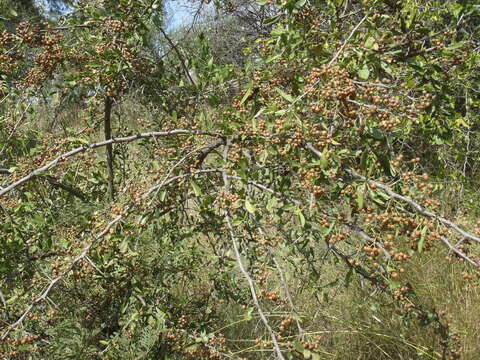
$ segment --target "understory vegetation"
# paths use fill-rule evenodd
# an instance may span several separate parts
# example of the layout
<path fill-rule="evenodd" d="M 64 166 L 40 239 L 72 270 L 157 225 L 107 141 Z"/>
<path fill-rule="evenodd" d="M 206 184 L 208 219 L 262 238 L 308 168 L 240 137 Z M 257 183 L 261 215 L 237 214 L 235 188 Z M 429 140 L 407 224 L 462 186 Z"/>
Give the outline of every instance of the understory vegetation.
<path fill-rule="evenodd" d="M 480 337 L 480 8 L 475 0 L 225 0 L 190 2 L 195 14 L 192 23 L 167 32 L 163 2 L 156 0 L 111 0 L 46 1 L 43 10 L 33 1 L 0 0 L 0 359 L 281 359 L 341 360 L 479 359 Z"/>

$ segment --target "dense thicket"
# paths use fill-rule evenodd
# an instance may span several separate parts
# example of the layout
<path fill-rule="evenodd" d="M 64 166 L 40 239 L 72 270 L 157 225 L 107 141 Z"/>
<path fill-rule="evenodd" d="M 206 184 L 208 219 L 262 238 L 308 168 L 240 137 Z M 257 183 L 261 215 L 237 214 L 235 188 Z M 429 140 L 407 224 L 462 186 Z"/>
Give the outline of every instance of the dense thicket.
<path fill-rule="evenodd" d="M 475 1 L 397 0 L 219 1 L 212 16 L 169 35 L 163 28 L 162 3 L 153 0 L 77 1 L 68 15 L 43 20 L 38 13 L 19 12 L 14 1 L 1 3 L 8 17 L 1 17 L 0 62 L 0 359 L 474 359 L 479 351 L 479 208 L 480 9 Z"/>

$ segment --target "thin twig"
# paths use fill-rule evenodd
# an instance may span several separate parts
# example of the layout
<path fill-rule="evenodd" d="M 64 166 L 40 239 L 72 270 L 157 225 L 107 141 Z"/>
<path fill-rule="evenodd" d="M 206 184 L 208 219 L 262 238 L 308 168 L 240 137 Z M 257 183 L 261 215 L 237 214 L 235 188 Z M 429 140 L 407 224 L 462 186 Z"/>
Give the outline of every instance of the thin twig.
<path fill-rule="evenodd" d="M 351 32 L 344 42 L 340 48 L 331 60 L 329 61 L 328 66 L 332 65 L 336 60 L 342 52 L 347 44 L 354 34 L 358 29 L 361 25 L 366 19 L 368 15 L 365 15 L 359 22 L 352 30 Z"/>
<path fill-rule="evenodd" d="M 254 304 L 261 319 L 271 338 L 273 346 L 279 360 L 285 360 L 285 359 L 281 351 L 275 335 L 260 305 L 256 292 L 254 282 L 245 268 L 240 255 L 238 241 L 235 235 L 234 229 L 232 224 L 230 212 L 225 207 L 224 214 L 228 231 L 234 248 L 235 256 L 241 272 L 248 284 Z M 224 169 L 222 173 L 223 174 L 224 190 L 228 193 L 230 188 L 229 177 Z M 228 140 L 223 152 L 224 162 L 228 161 L 227 159 L 230 141 Z"/>
<path fill-rule="evenodd" d="M 287 281 L 283 271 L 277 259 L 276 260 L 275 252 L 273 247 L 269 246 L 268 249 L 270 255 L 276 267 L 280 277 L 280 279 L 284 288 L 285 294 L 289 303 L 291 310 L 295 316 L 295 320 L 300 336 L 303 336 L 304 332 L 299 320 L 300 316 L 292 299 Z M 264 232 L 260 224 L 257 221 L 257 226 L 260 234 L 264 235 Z"/>
<path fill-rule="evenodd" d="M 291 309 L 295 316 L 294 320 L 295 320 L 300 336 L 303 336 L 304 332 L 299 320 L 300 316 L 292 299 L 287 281 L 283 271 L 278 261 L 275 256 L 274 251 L 273 253 L 273 248 L 269 248 L 269 251 L 271 255 L 280 277 L 280 279 L 283 285 L 285 293 Z"/>
<path fill-rule="evenodd" d="M 195 86 L 196 84 L 192 77 L 191 76 L 189 71 L 187 67 L 186 66 L 184 59 L 180 52 L 178 48 L 173 42 L 163 29 L 162 27 L 159 27 L 160 32 L 163 34 L 166 39 L 177 55 L 178 58 L 184 71 L 191 83 L 191 84 Z"/>

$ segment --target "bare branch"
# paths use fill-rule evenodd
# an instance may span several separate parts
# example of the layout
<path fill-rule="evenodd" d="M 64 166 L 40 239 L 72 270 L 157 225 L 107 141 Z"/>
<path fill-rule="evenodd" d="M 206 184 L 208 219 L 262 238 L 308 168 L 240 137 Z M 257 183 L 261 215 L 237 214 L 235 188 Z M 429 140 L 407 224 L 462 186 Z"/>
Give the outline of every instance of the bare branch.
<path fill-rule="evenodd" d="M 37 169 L 6 187 L 0 190 L 0 196 L 1 196 L 9 192 L 18 186 L 30 180 L 34 177 L 54 167 L 59 163 L 69 158 L 89 150 L 109 145 L 115 143 L 127 143 L 142 139 L 149 138 L 164 137 L 176 135 L 201 135 L 217 137 L 222 137 L 222 135 L 209 132 L 185 130 L 181 129 L 171 130 L 172 131 L 142 133 L 130 136 L 111 139 L 78 147 L 70 151 L 59 156 L 42 167 Z"/>
<path fill-rule="evenodd" d="M 191 76 L 191 75 L 186 65 L 183 57 L 180 52 L 178 48 L 166 33 L 163 29 L 162 27 L 159 27 L 160 32 L 161 32 L 170 45 L 173 49 L 177 55 L 178 58 L 184 71 L 192 85 L 197 85 Z"/>
<path fill-rule="evenodd" d="M 248 283 L 252 298 L 258 313 L 265 327 L 270 335 L 278 359 L 285 360 L 281 351 L 275 335 L 259 303 L 256 292 L 254 282 L 245 268 L 244 264 L 243 264 L 239 250 L 239 246 L 232 223 L 230 213 L 226 207 L 224 213 L 228 231 L 233 244 L 236 259 L 242 274 Z M 226 192 L 229 192 L 230 187 L 229 176 L 227 175 L 226 170 L 223 170 L 223 174 L 224 188 Z M 229 146 L 230 143 L 228 139 L 224 150 L 223 155 L 225 163 L 227 159 Z"/>
<path fill-rule="evenodd" d="M 423 215 L 437 220 L 448 227 L 453 229 L 467 239 L 480 243 L 480 238 L 462 229 L 456 224 L 449 220 L 426 209 L 419 204 L 413 200 L 409 198 L 399 194 L 393 191 L 389 186 L 379 182 L 371 180 L 369 180 L 350 169 L 345 170 L 354 177 L 363 181 L 366 181 L 385 191 L 391 197 L 406 203 L 410 205 L 415 211 Z"/>

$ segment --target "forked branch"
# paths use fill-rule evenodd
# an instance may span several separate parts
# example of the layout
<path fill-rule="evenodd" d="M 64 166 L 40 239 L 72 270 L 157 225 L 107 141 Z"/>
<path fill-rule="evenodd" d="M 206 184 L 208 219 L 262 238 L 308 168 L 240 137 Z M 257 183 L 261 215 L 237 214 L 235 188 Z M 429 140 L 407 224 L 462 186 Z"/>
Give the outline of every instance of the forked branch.
<path fill-rule="evenodd" d="M 93 149 L 109 145 L 115 143 L 128 143 L 142 139 L 149 138 L 166 137 L 176 135 L 202 135 L 216 137 L 223 137 L 222 135 L 209 132 L 185 130 L 183 129 L 170 130 L 172 131 L 154 132 L 142 133 L 135 135 L 124 137 L 114 138 L 107 140 L 78 147 L 57 157 L 43 166 L 31 172 L 13 183 L 2 189 L 0 189 L 0 196 L 4 195 L 20 185 L 26 182 L 59 164 L 61 162 L 69 158 Z"/>

